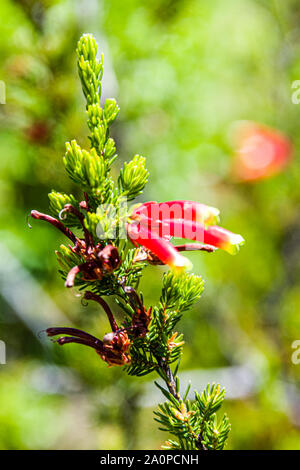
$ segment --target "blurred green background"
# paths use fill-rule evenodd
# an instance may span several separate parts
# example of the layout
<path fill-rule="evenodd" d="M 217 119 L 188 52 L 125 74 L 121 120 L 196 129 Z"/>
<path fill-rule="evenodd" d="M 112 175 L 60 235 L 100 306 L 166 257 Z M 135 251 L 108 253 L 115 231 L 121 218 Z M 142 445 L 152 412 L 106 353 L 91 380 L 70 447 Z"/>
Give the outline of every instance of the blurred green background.
<path fill-rule="evenodd" d="M 103 96 L 117 98 L 122 111 L 112 131 L 120 152 L 117 166 L 136 153 L 146 156 L 151 178 L 142 200 L 194 199 L 218 207 L 221 211 L 223 226 L 244 236 L 246 243 L 236 258 L 220 251 L 214 254 L 196 253 L 190 255 L 196 273 L 204 276 L 206 287 L 201 302 L 179 323 L 186 342 L 181 368 L 183 381 L 192 380 L 192 388 L 202 389 L 208 381 L 218 381 L 228 390 L 225 408 L 233 424 L 228 449 L 300 449 L 300 366 L 292 363 L 292 343 L 300 338 L 300 221 L 299 216 L 300 186 L 300 107 L 291 102 L 292 82 L 300 78 L 300 5 L 298 0 L 197 0 L 155 0 L 151 2 L 134 0 L 40 0 L 2 0 L 0 6 L 0 79 L 6 84 L 6 104 L 0 104 L 0 339 L 6 342 L 7 365 L 0 365 L 0 449 L 157 449 L 168 436 L 157 430 L 152 414 L 158 400 L 152 376 L 141 379 L 127 376 L 120 368 L 109 368 L 91 351 L 76 345 L 60 349 L 38 334 L 44 327 L 73 324 L 101 337 L 109 330 L 106 321 L 95 305 L 84 307 L 74 292 L 66 291 L 58 274 L 54 251 L 63 238 L 49 226 L 35 222 L 31 231 L 26 224 L 26 217 L 32 208 L 47 212 L 47 193 L 52 189 L 77 192 L 63 170 L 64 142 L 75 137 L 81 145 L 88 145 L 83 98 L 76 69 L 75 47 L 82 32 L 93 32 L 105 54 Z M 290 137 L 295 148 L 293 161 L 284 172 L 265 181 L 249 184 L 235 184 L 230 178 L 233 152 L 229 137 L 233 122 L 245 119 L 260 122 L 279 129 Z M 162 267 L 150 267 L 141 285 L 147 307 L 155 302 L 160 294 Z"/>

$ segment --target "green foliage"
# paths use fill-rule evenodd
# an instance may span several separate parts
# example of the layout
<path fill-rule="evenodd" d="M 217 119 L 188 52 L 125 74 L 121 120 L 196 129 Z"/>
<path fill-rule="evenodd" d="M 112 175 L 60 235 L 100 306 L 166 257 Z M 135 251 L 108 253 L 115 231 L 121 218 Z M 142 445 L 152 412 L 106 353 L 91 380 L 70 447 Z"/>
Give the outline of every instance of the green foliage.
<path fill-rule="evenodd" d="M 56 252 L 57 261 L 62 269 L 60 272 L 61 273 L 63 278 L 65 279 L 69 270 L 73 267 L 83 262 L 84 260 L 83 258 L 76 254 L 72 252 L 72 250 L 68 247 L 62 244 Z M 77 282 L 80 283 L 79 279 L 77 279 Z"/>
<path fill-rule="evenodd" d="M 117 156 L 114 139 L 109 136 L 109 127 L 115 120 L 119 112 L 119 107 L 114 99 L 105 99 L 103 110 L 100 103 L 101 93 L 101 80 L 103 73 L 103 56 L 97 59 L 97 45 L 93 36 L 84 34 L 79 41 L 77 49 L 78 69 L 84 95 L 86 99 L 87 121 L 90 133 L 91 150 L 86 150 L 81 148 L 75 140 L 66 144 L 66 152 L 63 160 L 70 179 L 80 186 L 87 196 L 89 205 L 83 217 L 83 224 L 76 222 L 73 213 L 63 214 L 64 204 L 72 204 L 75 208 L 80 208 L 79 202 L 73 196 L 69 196 L 52 191 L 49 196 L 51 211 L 57 215 L 63 216 L 67 224 L 83 228 L 88 231 L 94 240 L 106 244 L 112 240 L 116 246 L 121 246 L 122 239 L 126 238 L 124 227 L 128 217 L 126 201 L 141 193 L 147 181 L 148 175 L 143 157 L 136 156 L 121 170 L 116 189 L 109 173 L 112 165 Z M 104 275 L 102 279 L 87 284 L 79 278 L 75 282 L 101 295 L 122 295 L 122 285 L 126 282 L 132 286 L 136 286 L 145 263 L 133 263 L 133 259 L 129 262 L 130 256 L 134 251 L 129 250 L 124 244 L 120 254 L 122 259 L 121 267 L 113 273 Z M 59 254 L 60 263 L 64 262 Z M 64 278 L 67 273 L 63 272 Z"/>
<path fill-rule="evenodd" d="M 66 153 L 64 159 L 64 164 L 69 175 L 72 180 L 83 187 L 83 189 L 97 196 L 100 196 L 102 188 L 105 182 L 106 173 L 103 158 L 99 157 L 94 147 L 89 152 L 80 148 L 74 139 L 72 142 L 66 144 Z"/>
<path fill-rule="evenodd" d="M 115 120 L 119 112 L 119 107 L 114 99 L 106 99 L 103 110 L 100 105 L 101 91 L 101 81 L 103 73 L 103 55 L 98 59 L 96 58 L 97 50 L 97 44 L 93 36 L 87 34 L 82 36 L 78 44 L 77 51 L 79 76 L 81 80 L 82 87 L 87 103 L 88 125 L 91 132 L 90 139 L 92 147 L 96 149 L 101 165 L 98 162 L 94 164 L 94 169 L 99 170 L 99 164 L 103 173 L 106 178 L 112 164 L 116 157 L 114 140 L 109 137 L 109 127 Z M 101 176 L 98 177 L 98 181 L 95 181 L 95 175 L 92 176 L 92 188 L 94 188 L 94 184 L 101 182 Z M 103 198 L 102 202 L 106 202 L 106 198 Z M 97 194 L 100 195 L 100 188 Z"/>
<path fill-rule="evenodd" d="M 63 218 L 65 224 L 69 227 L 80 227 L 80 223 L 79 223 L 77 218 L 73 215 L 64 211 L 65 204 L 70 204 L 79 209 L 78 203 L 75 197 L 71 193 L 70 195 L 53 190 L 48 194 L 49 200 L 49 206 L 51 214 L 55 217 Z"/>
<path fill-rule="evenodd" d="M 141 156 L 137 155 L 128 163 L 124 163 L 124 167 L 120 170 L 119 185 L 122 191 L 122 195 L 127 197 L 128 200 L 132 200 L 142 192 L 148 180 L 149 173 L 145 167 L 145 158 Z"/>
<path fill-rule="evenodd" d="M 101 81 L 103 74 L 103 55 L 97 58 L 97 45 L 93 36 L 86 34 L 80 38 L 77 48 L 77 58 L 78 70 L 83 92 L 86 99 L 87 122 L 90 132 L 89 139 L 92 147 L 88 150 L 84 149 L 74 140 L 66 144 L 66 151 L 63 161 L 67 172 L 71 180 L 78 185 L 85 196 L 85 212 L 82 211 L 81 202 L 72 195 L 58 192 L 54 190 L 49 194 L 50 210 L 53 215 L 60 218 L 68 227 L 74 227 L 83 231 L 84 237 L 88 233 L 95 243 L 99 243 L 103 246 L 111 241 L 120 248 L 121 263 L 120 267 L 112 272 L 105 273 L 101 279 L 96 279 L 92 282 L 86 282 L 81 275 L 76 276 L 75 283 L 82 289 L 88 288 L 99 295 L 116 295 L 122 298 L 124 291 L 122 286 L 126 283 L 133 287 L 137 286 L 143 268 L 146 263 L 132 262 L 136 250 L 128 249 L 127 243 L 122 242 L 126 237 L 124 227 L 128 217 L 126 199 L 130 199 L 141 193 L 147 181 L 148 173 L 145 167 L 145 158 L 137 156 L 121 170 L 116 189 L 109 173 L 112 165 L 117 156 L 114 139 L 109 136 L 109 128 L 118 116 L 119 110 L 117 103 L 114 99 L 106 99 L 102 110 L 100 101 L 101 97 Z M 68 248 L 62 245 L 56 253 L 58 261 L 62 269 L 60 272 L 65 280 L 69 270 L 76 265 L 85 263 L 85 257 L 74 253 Z M 71 205 L 73 210 L 65 210 L 65 205 Z"/>
<path fill-rule="evenodd" d="M 143 269 L 147 266 L 145 262 L 136 262 L 135 259 L 138 250 L 134 248 L 130 248 L 128 249 L 124 249 L 121 251 L 122 257 L 122 263 L 120 267 L 117 272 L 118 277 L 122 279 L 123 283 L 136 289 L 138 286 L 140 278 L 141 278 Z"/>
<path fill-rule="evenodd" d="M 78 70 L 83 90 L 87 103 L 87 108 L 91 105 L 100 105 L 101 89 L 101 81 L 103 74 L 103 55 L 99 58 L 97 58 L 97 44 L 93 36 L 88 34 L 84 34 L 78 43 L 77 49 L 78 63 Z"/>
<path fill-rule="evenodd" d="M 174 309 L 179 312 L 183 312 L 191 308 L 191 306 L 199 300 L 204 288 L 204 282 L 201 277 L 191 273 L 185 273 L 180 276 L 176 276 L 171 272 L 169 272 L 164 275 L 162 293 L 160 301 L 160 309 Z"/>
<path fill-rule="evenodd" d="M 176 399 L 172 394 L 156 383 L 168 400 L 167 402 L 159 405 L 159 411 L 153 413 L 156 415 L 155 420 L 163 426 L 160 429 L 176 436 L 179 441 L 168 440 L 163 448 L 168 449 L 179 449 L 194 450 L 198 449 L 219 450 L 223 449 L 230 430 L 230 425 L 227 417 L 225 414 L 219 422 L 216 413 L 222 405 L 226 391 L 218 385 L 208 385 L 200 395 L 195 391 L 195 400 L 192 402 L 186 399 L 189 389 L 186 391 L 184 399 Z M 177 382 L 177 388 L 179 391 L 179 379 Z"/>
<path fill-rule="evenodd" d="M 115 120 L 119 113 L 120 109 L 115 99 L 111 98 L 112 99 L 106 99 L 104 106 L 103 113 L 103 119 L 104 123 L 108 126 Z"/>
<path fill-rule="evenodd" d="M 201 277 L 193 274 L 186 273 L 180 276 L 176 276 L 171 272 L 164 274 L 162 292 L 159 305 L 154 307 L 152 314 L 152 319 L 148 333 L 143 341 L 136 342 L 132 351 L 132 361 L 128 369 L 129 375 L 145 375 L 153 370 L 153 368 L 159 369 L 162 360 L 171 365 L 180 358 L 183 348 L 183 336 L 174 331 L 175 326 L 181 318 L 184 311 L 188 310 L 191 306 L 199 300 L 203 289 L 203 281 Z M 154 368 L 153 356 L 157 362 Z M 147 359 L 149 354 L 151 355 L 149 361 Z"/>

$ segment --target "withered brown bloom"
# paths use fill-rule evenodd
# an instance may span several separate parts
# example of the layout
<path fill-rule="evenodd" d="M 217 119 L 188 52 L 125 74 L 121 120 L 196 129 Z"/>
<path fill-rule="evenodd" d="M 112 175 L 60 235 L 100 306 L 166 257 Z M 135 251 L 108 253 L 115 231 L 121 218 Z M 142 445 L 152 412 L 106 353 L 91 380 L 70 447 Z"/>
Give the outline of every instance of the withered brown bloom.
<path fill-rule="evenodd" d="M 105 246 L 101 243 L 95 243 L 92 236 L 86 228 L 84 224 L 84 215 L 76 208 L 70 204 L 66 204 L 63 211 L 71 213 L 77 217 L 81 224 L 84 234 L 84 239 L 79 238 L 59 220 L 49 215 L 39 212 L 35 210 L 31 211 L 31 216 L 35 219 L 46 221 L 55 227 L 63 233 L 73 242 L 74 246 L 69 245 L 70 250 L 74 253 L 82 256 L 85 262 L 75 266 L 68 273 L 65 284 L 66 287 L 70 288 L 74 286 L 76 275 L 81 274 L 83 280 L 88 281 L 101 280 L 103 276 L 112 272 L 120 266 L 121 262 L 121 258 L 116 247 L 111 244 Z"/>
<path fill-rule="evenodd" d="M 46 329 L 47 336 L 51 337 L 61 335 L 66 335 L 68 336 L 63 336 L 55 340 L 59 345 L 63 345 L 71 343 L 75 343 L 87 346 L 93 348 L 100 357 L 104 361 L 110 366 L 122 366 L 130 362 L 129 350 L 130 342 L 126 331 L 121 330 L 105 335 L 102 341 L 99 339 L 81 330 L 73 328 L 63 327 L 55 327 Z"/>

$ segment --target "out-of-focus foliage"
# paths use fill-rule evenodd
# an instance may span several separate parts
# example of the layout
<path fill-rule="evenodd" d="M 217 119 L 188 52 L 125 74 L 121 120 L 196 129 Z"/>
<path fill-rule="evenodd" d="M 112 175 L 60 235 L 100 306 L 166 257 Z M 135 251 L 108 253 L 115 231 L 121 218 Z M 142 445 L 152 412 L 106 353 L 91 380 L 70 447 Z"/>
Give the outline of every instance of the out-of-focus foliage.
<path fill-rule="evenodd" d="M 230 400 L 234 389 L 226 384 L 227 396 L 225 407 L 232 425 L 229 448 L 300 448 L 299 392 L 300 366 L 292 363 L 292 344 L 300 335 L 300 294 L 299 285 L 300 264 L 299 185 L 300 107 L 292 103 L 292 82 L 300 78 L 300 8 L 298 0 L 247 0 L 235 1 L 157 0 L 149 2 L 111 0 L 78 2 L 62 0 L 1 0 L 0 79 L 6 83 L 6 105 L 0 105 L 0 188 L 1 252 L 9 251 L 52 298 L 68 324 L 83 325 L 103 335 L 108 327 L 95 307 L 84 308 L 75 296 L 63 289 L 53 252 L 57 244 L 57 233 L 37 223 L 31 231 L 26 227 L 26 215 L 33 206 L 42 211 L 48 207 L 47 194 L 53 185 L 59 191 L 76 194 L 76 189 L 63 173 L 64 142 L 76 135 L 80 145 L 87 146 L 87 134 L 75 56 L 76 43 L 83 30 L 94 33 L 101 45 L 101 37 L 108 48 L 105 57 L 113 64 L 102 89 L 106 98 L 114 79 L 118 84 L 118 102 L 122 111 L 112 130 L 120 152 L 120 163 L 136 152 L 147 157 L 147 167 L 150 171 L 151 193 L 144 194 L 146 200 L 193 199 L 221 208 L 223 216 L 221 224 L 246 237 L 246 245 L 237 257 L 230 257 L 225 253 L 190 255 L 196 272 L 206 280 L 201 303 L 182 320 L 185 345 L 183 369 L 200 369 L 245 366 L 250 375 L 239 379 L 250 384 L 244 396 Z M 26 283 L 16 267 L 1 262 L 1 295 L 0 337 L 7 344 L 7 365 L 0 365 L 2 411 L 0 415 L 0 448 L 92 447 L 105 448 L 157 448 L 165 436 L 155 431 L 151 409 L 141 407 L 145 400 L 140 380 L 126 378 L 120 370 L 108 370 L 93 353 L 76 346 L 66 351 L 45 346 L 11 299 L 26 299 Z M 268 180 L 251 184 L 237 184 L 231 180 L 232 152 L 230 136 L 234 121 L 252 120 L 278 129 L 290 138 L 295 148 L 293 161 L 283 172 Z M 142 285 L 146 306 L 159 299 L 162 271 L 160 267 L 153 267 L 151 280 Z M 32 294 L 32 307 L 36 317 L 45 300 Z M 69 439 L 78 423 L 82 424 L 80 437 Z M 8 290 L 5 281 L 8 276 L 13 279 Z"/>

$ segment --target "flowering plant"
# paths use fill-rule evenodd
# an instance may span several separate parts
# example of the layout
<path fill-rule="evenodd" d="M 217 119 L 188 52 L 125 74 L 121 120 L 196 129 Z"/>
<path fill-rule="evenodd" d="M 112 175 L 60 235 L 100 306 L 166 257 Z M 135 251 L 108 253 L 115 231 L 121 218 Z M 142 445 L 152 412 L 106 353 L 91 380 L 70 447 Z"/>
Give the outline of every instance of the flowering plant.
<path fill-rule="evenodd" d="M 123 366 L 129 375 L 143 376 L 155 371 L 166 385 L 156 384 L 166 399 L 166 403 L 160 405 L 155 418 L 165 430 L 176 437 L 166 442 L 164 448 L 181 449 L 223 449 L 230 429 L 228 418 L 224 416 L 218 421 L 216 414 L 223 402 L 225 391 L 217 385 L 210 385 L 200 394 L 196 392 L 193 401 L 188 400 L 189 388 L 182 393 L 178 373 L 178 368 L 184 345 L 183 338 L 175 329 L 184 312 L 200 299 L 203 288 L 202 277 L 186 272 L 192 265 L 182 252 L 193 250 L 212 252 L 219 248 L 234 254 L 243 242 L 242 237 L 216 225 L 220 212 L 215 208 L 191 201 L 148 202 L 131 206 L 127 204 L 143 191 L 148 179 L 144 158 L 138 155 L 122 167 L 116 184 L 112 178 L 109 170 L 117 157 L 114 139 L 109 134 L 110 127 L 118 115 L 119 107 L 114 99 L 106 99 L 104 105 L 100 104 L 103 67 L 103 56 L 97 58 L 97 45 L 92 35 L 83 35 L 79 41 L 77 49 L 79 75 L 85 97 L 91 146 L 89 150 L 82 149 L 75 140 L 66 144 L 64 164 L 70 178 L 79 185 L 83 193 L 82 201 L 78 200 L 72 195 L 53 191 L 49 194 L 51 216 L 34 210 L 30 213 L 32 218 L 48 222 L 62 232 L 71 241 L 69 245 L 61 245 L 56 253 L 66 288 L 79 287 L 85 300 L 97 302 L 107 315 L 111 331 L 101 340 L 84 331 L 68 327 L 50 327 L 45 331 L 49 337 L 56 337 L 55 341 L 60 345 L 75 343 L 90 347 L 110 366 Z M 169 265 L 170 270 L 163 275 L 162 292 L 158 305 L 146 307 L 137 285 L 148 263 Z M 112 296 L 118 309 L 122 310 L 124 317 L 122 324 L 117 324 L 113 312 L 103 296 Z M 176 246 L 170 241 L 173 237 L 191 240 L 191 242 Z"/>

